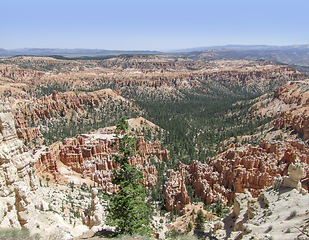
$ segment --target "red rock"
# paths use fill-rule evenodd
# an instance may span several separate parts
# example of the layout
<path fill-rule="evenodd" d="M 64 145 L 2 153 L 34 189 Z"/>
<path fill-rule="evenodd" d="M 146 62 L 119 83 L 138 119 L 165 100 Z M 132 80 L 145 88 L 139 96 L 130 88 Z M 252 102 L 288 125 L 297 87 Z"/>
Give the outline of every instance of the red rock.
<path fill-rule="evenodd" d="M 52 145 L 41 155 L 41 159 L 37 164 L 38 171 L 42 172 L 46 171 L 58 175 L 57 162 L 61 161 L 64 164 L 83 176 L 88 176 L 101 186 L 116 192 L 117 186 L 111 187 L 112 171 L 114 168 L 118 168 L 118 165 L 111 159 L 116 152 L 113 143 L 117 143 L 116 139 L 114 139 L 114 133 L 106 130 L 107 129 L 101 129 L 94 133 L 79 135 L 73 138 L 65 139 L 62 143 L 58 142 Z M 139 136 L 139 140 L 137 146 L 137 153 L 134 158 L 130 159 L 129 164 L 134 165 L 143 172 L 144 176 L 142 183 L 146 186 L 155 185 L 157 181 L 157 171 L 155 167 L 149 164 L 148 159 L 149 156 L 156 156 L 157 161 L 166 160 L 170 159 L 169 151 L 160 149 L 161 145 L 159 141 L 148 144 L 144 142 L 143 136 Z"/>
<path fill-rule="evenodd" d="M 164 186 L 165 204 L 167 211 L 169 211 L 173 210 L 181 214 L 183 209 L 185 205 L 190 203 L 190 197 L 188 196 L 185 184 L 185 176 L 179 172 L 176 172 L 172 170 L 169 170 L 169 176 L 168 180 L 165 184 Z"/>
<path fill-rule="evenodd" d="M 171 178 L 166 183 L 164 192 L 166 199 L 166 209 L 171 211 L 171 206 L 177 207 L 177 211 L 181 211 L 182 205 L 175 204 L 175 196 L 180 196 L 181 192 L 180 187 L 180 179 L 188 179 L 189 184 L 193 185 L 195 195 L 208 204 L 219 201 L 225 204 L 234 200 L 235 193 L 242 193 L 244 189 L 248 189 L 254 197 L 257 197 L 262 189 L 271 186 L 273 178 L 278 174 L 286 176 L 289 165 L 298 161 L 302 162 L 304 166 L 306 176 L 309 177 L 309 168 L 308 163 L 309 149 L 307 145 L 300 141 L 287 139 L 283 141 L 272 142 L 262 141 L 260 146 L 254 147 L 249 144 L 245 146 L 233 144 L 226 148 L 216 157 L 212 159 L 208 159 L 205 164 L 195 161 L 190 165 L 185 165 L 179 162 L 177 172 L 171 172 Z M 302 181 L 306 185 L 306 181 Z M 178 180 L 175 179 L 177 175 Z"/>

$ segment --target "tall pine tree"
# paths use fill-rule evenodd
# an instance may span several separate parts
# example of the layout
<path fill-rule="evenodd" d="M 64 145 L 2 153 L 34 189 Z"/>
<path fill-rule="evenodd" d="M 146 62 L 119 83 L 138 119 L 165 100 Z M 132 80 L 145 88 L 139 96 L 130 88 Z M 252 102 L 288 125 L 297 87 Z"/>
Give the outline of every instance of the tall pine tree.
<path fill-rule="evenodd" d="M 119 189 L 118 193 L 113 194 L 110 199 L 107 219 L 107 223 L 112 226 L 116 226 L 116 230 L 117 234 L 127 234 L 131 235 L 136 234 L 150 234 L 151 230 L 149 226 L 150 211 L 145 202 L 145 192 L 143 186 L 139 181 L 143 178 L 143 173 L 134 166 L 129 164 L 129 159 L 135 156 L 137 138 L 132 134 L 134 133 L 128 131 L 128 123 L 123 116 L 117 123 L 115 133 L 118 140 L 118 154 L 114 156 L 114 161 L 119 164 L 120 168 L 113 171 L 113 178 L 112 183 L 117 184 Z"/>

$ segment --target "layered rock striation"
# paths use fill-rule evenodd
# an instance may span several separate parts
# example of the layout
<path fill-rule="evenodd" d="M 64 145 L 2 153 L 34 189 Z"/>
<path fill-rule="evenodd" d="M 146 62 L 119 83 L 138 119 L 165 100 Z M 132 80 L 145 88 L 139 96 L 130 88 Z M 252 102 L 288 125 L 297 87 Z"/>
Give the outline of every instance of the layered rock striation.
<path fill-rule="evenodd" d="M 263 100 L 261 100 L 255 105 L 257 114 L 275 116 L 276 118 L 273 123 L 274 129 L 281 129 L 285 130 L 289 133 L 296 134 L 306 142 L 309 138 L 309 95 L 309 80 L 306 79 L 301 81 L 289 82 L 282 86 L 276 89 L 273 94 L 271 99 L 267 98 Z"/>
<path fill-rule="evenodd" d="M 8 82 L 12 87 L 14 91 L 19 92 L 23 89 L 28 90 L 33 88 L 33 84 L 39 88 L 53 86 L 56 88 L 63 88 L 62 91 L 80 90 L 85 91 L 93 91 L 104 88 L 104 86 L 111 86 L 128 90 L 141 91 L 155 89 L 162 91 L 166 91 L 176 97 L 179 89 L 197 88 L 206 91 L 211 90 L 204 84 L 212 82 L 220 84 L 227 84 L 238 87 L 242 92 L 257 93 L 263 93 L 290 80 L 302 80 L 306 78 L 305 74 L 299 72 L 292 67 L 283 65 L 277 65 L 269 61 L 223 60 L 207 61 L 195 60 L 179 57 L 177 58 L 169 56 L 131 55 L 133 56 L 121 56 L 100 61 L 81 61 L 57 60 L 52 58 L 32 57 L 22 57 L 6 60 L 6 64 L 0 64 L 0 76 Z"/>
<path fill-rule="evenodd" d="M 18 137 L 28 143 L 37 140 L 39 146 L 44 142 L 36 139 L 42 139 L 41 129 L 45 127 L 41 123 L 54 119 L 68 117 L 72 118 L 73 111 L 77 115 L 86 115 L 90 109 L 99 108 L 105 102 L 121 101 L 128 102 L 128 101 L 121 97 L 119 91 L 108 89 L 103 89 L 98 91 L 85 93 L 83 92 L 65 92 L 63 93 L 55 91 L 50 95 L 39 98 L 29 97 L 24 95 L 10 99 L 9 104 L 14 107 L 13 113 L 15 118 L 15 123 L 17 130 Z M 32 126 L 36 124 L 36 128 Z M 30 124 L 32 127 L 29 126 L 29 122 Z"/>

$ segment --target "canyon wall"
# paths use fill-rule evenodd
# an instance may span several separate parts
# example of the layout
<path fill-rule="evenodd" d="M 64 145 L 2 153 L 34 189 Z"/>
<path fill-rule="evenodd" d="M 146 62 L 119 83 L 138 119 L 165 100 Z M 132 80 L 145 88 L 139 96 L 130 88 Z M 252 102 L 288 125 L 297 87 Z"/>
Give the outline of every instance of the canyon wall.
<path fill-rule="evenodd" d="M 35 174 L 34 161 L 31 154 L 23 144 L 21 140 L 18 139 L 15 127 L 14 118 L 8 105 L 0 100 L 0 228 L 12 228 L 33 230 L 35 227 L 35 220 L 34 216 L 35 212 L 35 207 L 39 207 L 38 199 L 36 199 L 36 191 L 38 188 L 38 182 Z"/>
<path fill-rule="evenodd" d="M 290 80 L 304 80 L 307 76 L 303 73 L 298 72 L 295 68 L 284 65 L 277 65 L 272 62 L 268 61 L 224 60 L 208 61 L 193 60 L 184 58 L 168 58 L 168 56 L 141 56 L 135 55 L 130 57 L 125 57 L 121 56 L 101 61 L 80 61 L 58 60 L 50 58 L 35 57 L 31 58 L 24 57 L 7 60 L 7 64 L 0 64 L 0 76 L 8 82 L 12 87 L 12 91 L 14 92 L 36 88 L 48 87 L 52 87 L 66 91 L 74 91 L 78 90 L 87 91 L 92 91 L 105 88 L 109 85 L 118 88 L 132 89 L 133 88 L 154 88 L 158 89 L 163 88 L 173 94 L 173 91 L 177 91 L 184 88 L 198 88 L 209 92 L 209 88 L 204 84 L 209 82 L 226 83 L 248 92 L 257 92 L 261 93 L 270 90 L 275 86 L 279 86 L 283 83 Z"/>

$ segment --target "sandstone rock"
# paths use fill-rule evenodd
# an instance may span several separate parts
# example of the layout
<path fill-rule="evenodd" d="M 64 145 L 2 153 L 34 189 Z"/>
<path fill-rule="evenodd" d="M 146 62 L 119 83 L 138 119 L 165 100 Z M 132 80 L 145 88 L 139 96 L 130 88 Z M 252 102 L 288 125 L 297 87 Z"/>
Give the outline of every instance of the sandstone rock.
<path fill-rule="evenodd" d="M 25 228 L 29 229 L 31 231 L 35 226 L 35 207 L 33 203 L 32 202 L 32 198 L 29 187 L 28 187 L 26 183 L 22 182 L 18 182 L 13 185 L 15 185 L 16 203 L 16 209 L 18 213 L 18 219 L 22 227 Z"/>
<path fill-rule="evenodd" d="M 97 189 L 93 188 L 91 191 L 92 202 L 91 203 L 91 208 L 86 210 L 82 213 L 82 216 L 83 224 L 87 226 L 91 229 L 94 226 L 102 226 L 104 223 L 104 211 L 102 206 L 99 202 L 99 198 L 97 197 L 98 191 Z"/>
<path fill-rule="evenodd" d="M 54 215 L 54 213 L 46 212 L 46 215 L 39 210 L 47 210 L 48 206 L 41 198 L 41 189 L 38 188 L 38 183 L 35 171 L 34 163 L 35 161 L 32 155 L 24 146 L 21 140 L 18 139 L 14 125 L 14 119 L 7 104 L 0 101 L 0 117 L 1 115 L 0 130 L 1 135 L 0 150 L 1 155 L 0 160 L 0 228 L 8 228 L 25 229 L 29 230 L 30 234 L 35 234 L 37 233 L 45 239 L 51 238 L 54 233 L 59 231 L 60 228 L 65 228 L 67 232 L 71 226 L 63 221 L 60 216 Z M 48 227 L 41 228 L 40 226 L 53 225 L 54 230 L 48 233 Z M 48 221 L 53 218 L 52 222 Z"/>
<path fill-rule="evenodd" d="M 274 142 L 262 141 L 259 147 L 254 147 L 249 144 L 243 146 L 239 144 L 233 144 L 223 149 L 219 155 L 213 159 L 209 159 L 203 164 L 195 160 L 191 165 L 178 164 L 178 170 L 179 178 L 187 178 L 189 184 L 192 184 L 194 188 L 194 194 L 199 197 L 207 204 L 220 201 L 224 204 L 234 200 L 235 193 L 242 193 L 246 188 L 253 197 L 258 197 L 262 190 L 272 185 L 274 180 L 274 184 L 278 187 L 285 178 L 286 185 L 296 187 L 300 185 L 299 180 L 303 177 L 307 176 L 309 171 L 308 160 L 309 149 L 304 142 L 296 140 L 290 140 L 286 139 L 285 141 L 278 141 Z M 249 217 L 253 217 L 253 211 L 256 206 L 249 204 L 252 210 Z M 291 177 L 287 177 L 288 171 L 291 171 Z M 180 194 L 179 188 L 177 194 Z M 170 198 L 168 194 L 165 197 Z M 167 204 L 170 200 L 168 198 Z M 168 180 L 167 184 L 170 184 Z M 170 209 L 170 207 L 165 208 Z"/>
<path fill-rule="evenodd" d="M 305 176 L 305 172 L 304 169 L 300 163 L 296 162 L 295 164 L 293 163 L 290 164 L 288 168 L 288 172 L 289 176 L 285 176 L 281 178 L 278 175 L 277 177 L 274 181 L 274 186 L 277 188 L 284 187 L 295 188 L 301 191 L 301 184 L 300 179 L 304 177 Z"/>
<path fill-rule="evenodd" d="M 233 211 L 233 216 L 237 217 L 236 218 L 240 216 L 241 212 L 243 209 L 247 209 L 248 203 L 248 201 L 251 201 L 252 197 L 250 193 L 251 192 L 246 191 L 243 193 L 239 193 L 235 194 L 234 204 Z M 244 212 L 243 215 L 245 214 Z"/>
<path fill-rule="evenodd" d="M 169 176 L 168 180 L 165 184 L 164 186 L 165 204 L 167 211 L 169 211 L 173 210 L 181 214 L 183 213 L 182 211 L 185 205 L 190 203 L 190 198 L 187 194 L 187 192 L 185 184 L 184 176 L 178 172 L 172 171 L 174 170 L 169 170 Z"/>
<path fill-rule="evenodd" d="M 18 140 L 14 124 L 14 119 L 7 104 L 0 101 L 0 135 L 2 136 L 0 144 L 0 150 L 1 154 L 0 161 L 0 176 L 1 180 L 0 187 L 1 189 L 0 200 L 2 208 L 0 214 L 0 226 L 6 228 L 26 228 L 31 231 L 35 226 L 35 220 L 34 216 L 35 212 L 35 207 L 33 200 L 35 197 L 35 192 L 39 186 L 35 175 L 34 162 L 30 153 L 26 151 L 21 140 Z"/>
<path fill-rule="evenodd" d="M 27 142 L 31 142 L 38 138 L 40 143 L 43 143 L 42 139 L 42 135 L 38 127 L 33 127 L 35 128 L 17 128 L 17 134 L 19 138 L 20 139 Z"/>
<path fill-rule="evenodd" d="M 288 132 L 292 133 L 296 133 L 305 141 L 309 139 L 308 116 L 309 104 L 309 92 L 307 79 L 303 81 L 292 81 L 287 83 L 283 86 L 275 90 L 274 93 L 273 98 L 270 103 L 268 103 L 269 106 L 262 108 L 258 108 L 260 113 L 264 112 L 268 112 L 268 114 L 273 116 L 278 115 L 278 118 L 274 120 L 274 129 L 287 129 Z"/>
<path fill-rule="evenodd" d="M 36 165 L 37 174 L 50 173 L 57 182 L 61 178 L 58 167 L 60 161 L 67 166 L 78 173 L 83 177 L 89 177 L 105 190 L 111 193 L 117 191 L 117 187 L 111 185 L 112 175 L 112 170 L 119 167 L 112 159 L 114 154 L 116 154 L 117 140 L 114 136 L 114 128 L 107 128 L 103 129 L 100 129 L 92 133 L 77 135 L 76 137 L 64 140 L 63 143 L 57 142 L 45 149 Z M 137 168 L 143 172 L 144 177 L 142 181 L 143 186 L 156 185 L 157 179 L 157 171 L 156 167 L 150 164 L 148 158 L 153 157 L 156 161 L 169 160 L 170 157 L 169 151 L 160 149 L 161 145 L 159 141 L 147 144 L 144 140 L 143 135 L 139 135 L 138 139 L 136 155 L 128 161 L 132 165 L 136 165 Z"/>
<path fill-rule="evenodd" d="M 305 207 L 308 201 L 308 195 L 302 195 L 295 189 L 290 189 L 286 191 L 276 191 L 273 189 L 268 189 L 267 191 L 263 191 L 258 198 L 259 199 L 249 197 L 249 201 L 247 201 L 247 197 L 240 197 L 244 194 L 236 194 L 234 208 L 236 207 L 240 214 L 234 216 L 234 221 L 225 226 L 227 229 L 234 226 L 234 231 L 241 231 L 244 239 L 261 239 L 265 238 L 267 232 L 267 238 L 275 237 L 279 237 L 283 239 L 295 239 L 301 236 L 305 237 L 308 225 L 304 224 L 307 218 L 307 213 L 306 215 L 307 208 Z M 304 232 L 296 230 L 299 226 L 303 226 Z M 233 232 L 229 235 L 233 237 Z M 246 200 L 249 204 L 245 204 Z"/>

